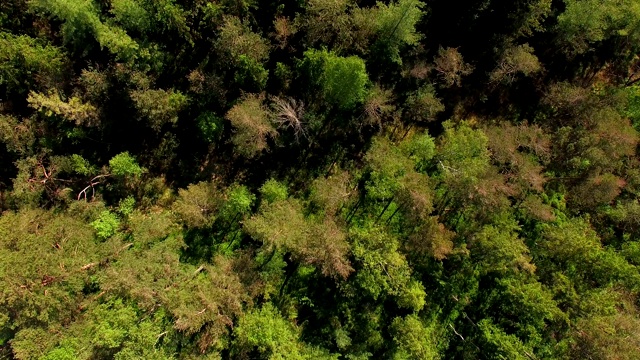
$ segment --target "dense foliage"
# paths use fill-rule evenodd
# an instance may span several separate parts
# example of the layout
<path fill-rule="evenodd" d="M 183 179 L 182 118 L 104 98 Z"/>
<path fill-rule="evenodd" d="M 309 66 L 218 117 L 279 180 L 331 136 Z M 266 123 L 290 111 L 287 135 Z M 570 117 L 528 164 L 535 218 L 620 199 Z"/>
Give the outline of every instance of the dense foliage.
<path fill-rule="evenodd" d="M 285 0 L 4 0 L 0 6 L 0 359 L 588 359 L 639 359 L 640 350 L 640 3 L 636 0 L 430 0 Z"/>

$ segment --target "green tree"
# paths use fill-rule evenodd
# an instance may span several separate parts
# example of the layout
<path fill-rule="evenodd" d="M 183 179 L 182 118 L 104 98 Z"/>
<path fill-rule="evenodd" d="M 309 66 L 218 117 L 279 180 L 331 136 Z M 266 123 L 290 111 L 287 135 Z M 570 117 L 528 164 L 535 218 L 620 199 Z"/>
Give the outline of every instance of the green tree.
<path fill-rule="evenodd" d="M 300 65 L 304 70 L 308 72 L 310 78 L 320 89 L 326 100 L 330 103 L 342 109 L 350 109 L 363 102 L 367 93 L 366 88 L 369 82 L 364 61 L 356 56 L 342 57 L 326 50 L 313 50 L 307 50 L 304 54 L 304 58 Z"/>
<path fill-rule="evenodd" d="M 421 36 L 416 30 L 416 25 L 424 14 L 422 9 L 425 5 L 423 2 L 415 0 L 400 0 L 389 3 L 389 5 L 379 2 L 375 13 L 378 42 L 377 44 L 393 62 L 401 63 L 400 49 L 407 45 L 417 45 Z"/>

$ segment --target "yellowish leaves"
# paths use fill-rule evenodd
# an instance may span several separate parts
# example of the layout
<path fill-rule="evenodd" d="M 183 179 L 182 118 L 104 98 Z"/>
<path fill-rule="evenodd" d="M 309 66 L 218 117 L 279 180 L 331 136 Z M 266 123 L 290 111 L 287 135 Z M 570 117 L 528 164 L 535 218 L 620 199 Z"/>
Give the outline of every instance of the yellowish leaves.
<path fill-rule="evenodd" d="M 27 100 L 30 107 L 41 112 L 47 116 L 59 116 L 69 121 L 73 121 L 77 125 L 93 126 L 97 124 L 98 114 L 96 107 L 89 103 L 84 103 L 80 98 L 71 96 L 67 101 L 63 100 L 57 92 L 51 92 L 47 95 L 33 91 L 29 93 Z"/>

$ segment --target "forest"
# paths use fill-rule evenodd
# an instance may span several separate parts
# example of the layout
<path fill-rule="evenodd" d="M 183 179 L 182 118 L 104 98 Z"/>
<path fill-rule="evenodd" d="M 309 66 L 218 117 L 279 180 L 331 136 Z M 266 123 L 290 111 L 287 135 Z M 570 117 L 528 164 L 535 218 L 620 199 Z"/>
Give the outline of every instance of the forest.
<path fill-rule="evenodd" d="M 0 9 L 0 360 L 138 359 L 307 359 L 311 360 L 420 359 L 540 360 L 545 359 L 640 360 L 640 0 L 631 0 L 1 0 Z"/>

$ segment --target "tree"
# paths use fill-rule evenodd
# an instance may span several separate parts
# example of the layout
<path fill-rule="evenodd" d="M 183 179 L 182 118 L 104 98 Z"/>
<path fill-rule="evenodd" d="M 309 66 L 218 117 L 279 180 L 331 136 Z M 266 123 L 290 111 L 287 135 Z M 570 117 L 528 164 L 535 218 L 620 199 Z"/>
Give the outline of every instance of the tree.
<path fill-rule="evenodd" d="M 279 359 L 337 359 L 337 355 L 332 355 L 327 350 L 316 349 L 302 342 L 298 338 L 297 330 L 279 314 L 276 308 L 267 303 L 262 308 L 246 313 L 241 319 L 234 331 L 235 337 L 233 347 L 236 354 L 241 357 L 248 356 L 256 351 L 260 356 L 260 358 Z"/>
<path fill-rule="evenodd" d="M 640 10 L 633 1 L 585 1 L 565 0 L 566 8 L 564 12 L 558 16 L 558 26 L 563 42 L 569 53 L 583 53 L 589 50 L 591 45 L 617 36 L 625 37 L 629 39 L 636 39 L 640 34 L 634 24 L 640 19 Z"/>
<path fill-rule="evenodd" d="M 82 290 L 90 280 L 92 263 L 100 261 L 109 251 L 107 247 L 91 240 L 94 236 L 92 227 L 80 220 L 65 214 L 55 215 L 51 212 L 40 210 L 24 210 L 19 212 L 9 212 L 0 217 L 0 254 L 3 259 L 0 280 L 3 290 L 0 296 L 0 307 L 4 315 L 0 319 L 0 328 L 19 334 L 59 327 L 59 323 L 71 322 L 82 302 Z M 36 354 L 19 356 L 26 359 L 43 355 L 35 350 Z M 36 348 L 45 348 L 50 342 L 42 341 Z M 20 350 L 15 348 L 16 353 L 20 355 Z"/>
<path fill-rule="evenodd" d="M 181 110 L 187 106 L 188 99 L 185 95 L 178 91 L 157 89 L 145 89 L 141 90 L 135 90 L 129 93 L 140 115 L 148 121 L 151 128 L 156 132 L 160 132 L 165 124 L 175 125 L 178 120 L 178 115 Z"/>
<path fill-rule="evenodd" d="M 462 56 L 457 48 L 441 48 L 438 50 L 438 54 L 434 59 L 435 69 L 438 73 L 442 81 L 446 87 L 456 86 L 460 86 L 463 76 L 471 74 L 474 68 L 469 64 L 465 63 Z"/>
<path fill-rule="evenodd" d="M 100 19 L 97 10 L 92 2 L 87 0 L 76 1 L 60 0 L 36 0 L 29 2 L 29 6 L 36 12 L 41 12 L 50 14 L 63 22 L 61 29 L 62 36 L 66 42 L 71 44 L 79 50 L 87 47 L 87 42 L 85 36 L 92 35 L 101 47 L 105 47 L 118 58 L 125 61 L 135 59 L 138 55 L 139 45 L 122 29 L 117 27 L 104 24 Z"/>
<path fill-rule="evenodd" d="M 225 117 L 231 124 L 235 131 L 232 137 L 231 141 L 235 147 L 238 154 L 249 159 L 255 157 L 268 147 L 267 139 L 276 137 L 277 133 L 272 123 L 272 115 L 266 106 L 262 104 L 262 98 L 254 94 L 249 94 L 244 97 L 228 111 Z"/>
<path fill-rule="evenodd" d="M 529 76 L 538 72 L 541 70 L 541 65 L 537 58 L 533 53 L 533 48 L 527 44 L 507 48 L 502 55 L 495 69 L 490 74 L 490 82 L 499 83 L 504 83 L 508 84 L 514 82 L 519 74 L 525 76 Z"/>
<path fill-rule="evenodd" d="M 387 5 L 380 2 L 377 6 L 375 13 L 377 34 L 378 38 L 378 45 L 393 62 L 401 63 L 400 51 L 404 45 L 416 45 L 421 38 L 420 34 L 416 31 L 416 25 L 420 20 L 424 13 L 421 9 L 424 7 L 424 3 L 416 0 L 400 0 Z"/>
<path fill-rule="evenodd" d="M 53 87 L 61 78 L 66 60 L 62 49 L 25 35 L 17 36 L 4 32 L 0 32 L 0 84 L 6 86 L 7 95 L 13 92 L 23 93 L 29 90 L 37 90 L 32 87 L 38 85 L 43 90 Z"/>
<path fill-rule="evenodd" d="M 300 66 L 308 73 L 310 78 L 320 89 L 326 100 L 339 108 L 347 110 L 352 108 L 365 100 L 366 93 L 366 87 L 369 81 L 364 61 L 356 56 L 342 57 L 326 50 L 313 50 L 307 50 L 304 54 L 304 58 Z"/>
<path fill-rule="evenodd" d="M 265 86 L 268 74 L 263 65 L 269 55 L 270 47 L 268 41 L 250 30 L 239 18 L 233 16 L 229 16 L 224 18 L 224 23 L 220 28 L 220 36 L 216 44 L 216 46 L 225 57 L 226 61 L 237 68 L 236 79 L 240 84 L 246 83 L 250 81 L 256 84 L 259 89 Z"/>
<path fill-rule="evenodd" d="M 221 205 L 221 197 L 215 184 L 207 182 L 190 185 L 187 189 L 180 189 L 176 200 L 172 207 L 173 211 L 182 222 L 188 227 L 196 228 L 208 226 L 212 224 L 217 211 Z"/>
<path fill-rule="evenodd" d="M 432 359 L 439 359 L 440 355 L 438 350 L 439 330 L 436 322 L 426 323 L 417 316 L 412 314 L 403 318 L 399 317 L 394 319 L 391 326 L 394 334 L 394 341 L 396 349 L 392 359 L 404 359 L 408 358 L 423 359 L 427 360 Z"/>
<path fill-rule="evenodd" d="M 268 250 L 282 250 L 292 252 L 296 258 L 305 263 L 318 266 L 323 274 L 337 279 L 346 278 L 353 270 L 348 259 L 349 246 L 346 240 L 346 235 L 330 216 L 320 221 L 305 218 L 301 201 L 290 198 L 285 200 L 281 200 L 263 204 L 259 213 L 250 219 L 244 221 L 244 228 L 255 239 L 261 241 Z"/>
<path fill-rule="evenodd" d="M 58 116 L 65 120 L 74 122 L 77 125 L 93 126 L 97 125 L 98 116 L 96 107 L 89 103 L 83 103 L 81 99 L 77 97 L 72 97 L 67 101 L 62 100 L 58 92 L 52 92 L 47 95 L 30 91 L 27 100 L 30 106 L 47 116 Z"/>
<path fill-rule="evenodd" d="M 425 122 L 434 120 L 437 114 L 445 110 L 445 108 L 440 99 L 436 98 L 435 90 L 432 85 L 425 85 L 417 90 L 416 92 L 410 94 L 406 102 L 406 114 L 412 122 Z"/>
<path fill-rule="evenodd" d="M 391 296 L 396 298 L 400 306 L 411 310 L 418 311 L 424 307 L 426 295 L 422 284 L 411 279 L 411 270 L 405 257 L 398 250 L 399 246 L 398 239 L 386 232 L 380 227 L 365 223 L 365 227 L 352 228 L 349 235 L 349 239 L 352 245 L 352 252 L 355 259 L 354 267 L 356 271 L 354 281 L 359 291 L 364 291 L 369 298 L 376 299 Z"/>
<path fill-rule="evenodd" d="M 383 89 L 379 84 L 376 84 L 368 93 L 365 100 L 364 113 L 365 118 L 364 123 L 370 125 L 376 125 L 382 128 L 382 121 L 389 117 L 395 109 L 395 105 L 392 105 L 393 99 L 392 91 Z"/>

